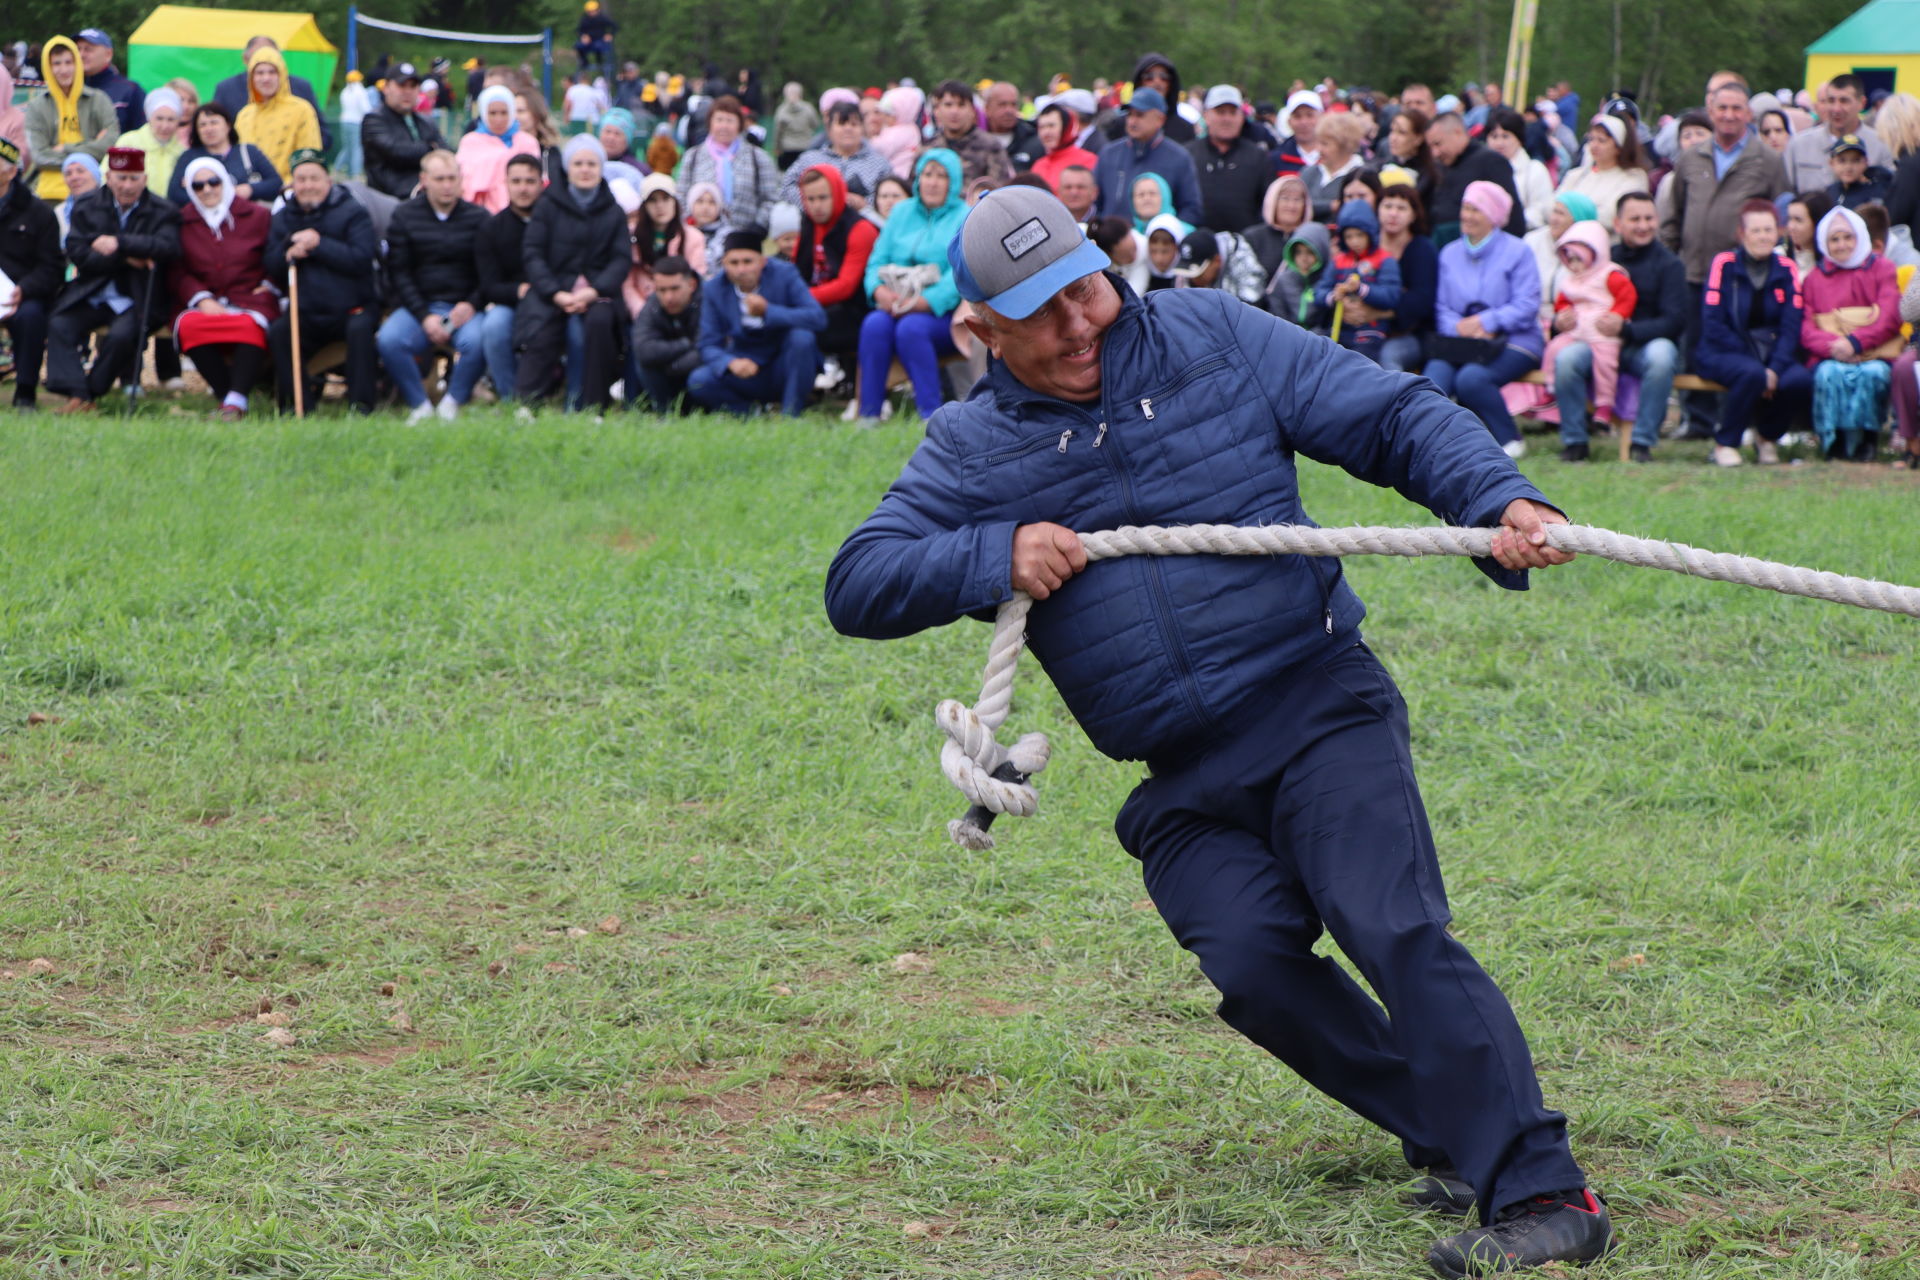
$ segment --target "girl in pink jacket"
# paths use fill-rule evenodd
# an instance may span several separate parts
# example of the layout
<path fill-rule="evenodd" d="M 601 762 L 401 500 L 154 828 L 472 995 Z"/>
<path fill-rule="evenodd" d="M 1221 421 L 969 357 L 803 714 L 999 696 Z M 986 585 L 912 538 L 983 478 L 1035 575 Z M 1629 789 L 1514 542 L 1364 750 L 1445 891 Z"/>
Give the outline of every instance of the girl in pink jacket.
<path fill-rule="evenodd" d="M 1547 385 L 1552 388 L 1556 356 L 1574 343 L 1586 344 L 1592 356 L 1593 420 L 1602 423 L 1614 421 L 1621 347 L 1620 324 L 1631 318 L 1637 302 L 1637 291 L 1623 268 L 1611 262 L 1608 234 L 1597 220 L 1576 221 L 1555 243 L 1562 268 L 1555 278 L 1553 337 L 1546 350 L 1543 367 Z M 1619 323 L 1601 327 L 1602 316 L 1618 316 Z"/>
<path fill-rule="evenodd" d="M 1814 373 L 1813 422 L 1827 456 L 1856 461 L 1870 461 L 1886 411 L 1891 381 L 1891 344 L 1896 343 L 1900 324 L 1896 267 L 1884 257 L 1873 252 L 1865 222 L 1852 210 L 1837 206 L 1819 222 L 1814 239 L 1821 255 L 1818 266 L 1802 281 L 1804 306 L 1800 338 Z"/>

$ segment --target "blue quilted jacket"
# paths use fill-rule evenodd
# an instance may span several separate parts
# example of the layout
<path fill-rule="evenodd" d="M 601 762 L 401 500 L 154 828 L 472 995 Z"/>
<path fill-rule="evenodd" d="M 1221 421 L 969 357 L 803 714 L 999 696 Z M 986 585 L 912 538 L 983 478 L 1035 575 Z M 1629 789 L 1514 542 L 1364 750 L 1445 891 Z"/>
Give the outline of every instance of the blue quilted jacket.
<path fill-rule="evenodd" d="M 1164 290 L 1143 302 L 1115 278 L 1125 306 L 1104 340 L 1102 399 L 1080 406 L 1032 392 L 998 363 L 964 403 L 945 406 L 929 420 L 926 437 L 877 509 L 843 544 L 828 571 L 825 605 L 841 633 L 870 638 L 899 637 L 970 614 L 985 616 L 1011 596 L 1011 546 L 1017 525 L 1050 520 L 1083 532 L 1132 525 L 1310 523 L 1299 502 L 1295 453 L 1394 488 L 1450 524 L 1492 526 L 1515 498 L 1544 501 L 1473 415 L 1446 400 L 1423 378 L 1386 372 L 1372 361 L 1214 290 Z M 1097 562 L 1031 611 L 1028 641 L 1090 740 L 1111 758 L 1165 761 L 1208 741 L 1252 712 L 1292 672 L 1354 642 L 1364 610 L 1334 559 L 1299 557 L 1133 557 Z M 1523 590 L 1527 580 L 1488 561 L 1480 566 L 1504 586 Z"/>

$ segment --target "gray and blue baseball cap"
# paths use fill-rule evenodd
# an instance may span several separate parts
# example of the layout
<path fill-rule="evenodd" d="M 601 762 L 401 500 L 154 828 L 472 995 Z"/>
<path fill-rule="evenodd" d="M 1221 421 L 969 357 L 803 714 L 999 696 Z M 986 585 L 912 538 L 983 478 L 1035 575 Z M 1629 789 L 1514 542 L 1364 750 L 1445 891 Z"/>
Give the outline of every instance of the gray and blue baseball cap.
<path fill-rule="evenodd" d="M 988 305 L 997 313 L 1016 320 L 1027 317 L 1061 289 L 1078 279 L 1111 266 L 1110 258 L 1088 238 L 1063 203 L 1050 192 L 1018 184 L 987 192 L 969 212 L 947 251 L 956 286 L 965 300 Z"/>

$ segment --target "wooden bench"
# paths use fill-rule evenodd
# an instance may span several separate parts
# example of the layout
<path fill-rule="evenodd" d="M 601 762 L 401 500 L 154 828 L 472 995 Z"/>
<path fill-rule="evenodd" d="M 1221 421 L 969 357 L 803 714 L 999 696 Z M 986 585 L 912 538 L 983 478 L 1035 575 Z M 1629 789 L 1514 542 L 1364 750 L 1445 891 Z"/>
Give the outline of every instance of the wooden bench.
<path fill-rule="evenodd" d="M 1723 392 L 1726 388 L 1721 384 L 1707 380 L 1693 374 L 1682 373 L 1674 376 L 1673 389 L 1682 391 Z M 1631 442 L 1631 431 L 1626 429 L 1623 424 L 1616 424 L 1619 438 L 1619 459 L 1623 462 L 1628 461 Z M 1543 370 L 1535 369 L 1521 376 L 1517 381 L 1542 386 L 1548 385 Z"/>

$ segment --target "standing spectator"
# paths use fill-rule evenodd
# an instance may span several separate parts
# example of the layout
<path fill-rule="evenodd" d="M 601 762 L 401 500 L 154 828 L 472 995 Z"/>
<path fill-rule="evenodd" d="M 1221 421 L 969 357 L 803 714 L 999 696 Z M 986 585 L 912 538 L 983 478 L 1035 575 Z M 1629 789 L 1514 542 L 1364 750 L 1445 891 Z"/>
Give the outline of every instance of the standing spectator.
<path fill-rule="evenodd" d="M 1831 203 L 1856 211 L 1866 204 L 1884 203 L 1892 175 L 1887 169 L 1868 165 L 1864 143 L 1855 135 L 1846 135 L 1834 142 L 1829 153 L 1829 163 L 1834 179 L 1824 190 Z"/>
<path fill-rule="evenodd" d="M 1528 154 L 1524 147 L 1526 123 L 1519 113 L 1499 106 L 1492 111 L 1485 135 L 1488 148 L 1505 157 L 1513 168 L 1516 193 L 1524 214 L 1528 230 L 1543 226 L 1554 194 L 1554 184 L 1546 166 Z M 1497 91 L 1497 87 L 1489 85 L 1489 91 Z"/>
<path fill-rule="evenodd" d="M 633 327 L 631 373 L 637 385 L 628 392 L 631 400 L 643 389 L 655 413 L 670 413 L 678 402 L 683 411 L 689 406 L 685 393 L 689 378 L 700 366 L 701 274 L 681 257 L 668 255 L 653 265 L 654 288 Z"/>
<path fill-rule="evenodd" d="M 791 262 L 764 256 L 765 228 L 754 226 L 731 231 L 723 242 L 722 271 L 704 287 L 699 329 L 700 365 L 688 378 L 685 391 L 690 399 L 708 409 L 744 415 L 758 405 L 778 403 L 786 417 L 799 417 L 804 411 L 821 363 L 816 338 L 827 319 Z"/>
<path fill-rule="evenodd" d="M 130 132 L 122 134 L 117 145 L 140 150 L 146 155 L 146 170 L 149 189 L 163 196 L 170 187 L 174 169 L 186 150 L 186 141 L 181 132 L 182 104 L 178 94 L 170 87 L 161 87 L 147 94 L 143 107 L 146 123 Z"/>
<path fill-rule="evenodd" d="M 1205 213 L 1192 155 L 1163 131 L 1168 118 L 1167 102 L 1154 89 L 1136 89 L 1125 113 L 1124 136 L 1103 148 L 1095 173 L 1100 192 L 1099 208 L 1103 213 L 1131 217 L 1133 212 L 1132 195 L 1137 178 L 1149 172 L 1164 177 L 1173 197 L 1173 208 L 1166 210 L 1190 226 L 1198 223 Z"/>
<path fill-rule="evenodd" d="M 292 272 L 298 272 L 301 360 L 330 343 L 343 340 L 348 348 L 345 368 L 349 404 L 360 414 L 371 413 L 377 376 L 375 337 L 379 321 L 379 293 L 374 270 L 380 248 L 369 213 L 344 188 L 333 185 L 323 152 L 305 148 L 291 157 L 287 200 L 273 216 L 264 259 L 266 276 L 286 295 Z M 291 314 L 283 314 L 269 325 L 268 338 L 273 354 L 281 411 L 293 408 L 294 371 Z"/>
<path fill-rule="evenodd" d="M 212 101 L 225 107 L 229 121 L 236 120 L 251 101 L 249 74 L 254 54 L 263 47 L 278 49 L 277 42 L 270 36 L 259 34 L 250 37 L 243 49 L 243 71 L 223 80 L 216 86 Z M 321 130 L 323 150 L 331 147 L 330 131 L 320 102 L 310 82 L 303 77 L 290 75 L 286 78 L 295 96 L 313 108 Z M 375 80 L 379 79 L 384 72 L 376 71 Z"/>
<path fill-rule="evenodd" d="M 516 393 L 525 404 L 542 400 L 552 391 L 566 351 L 568 382 L 579 386 L 578 405 L 595 404 L 602 412 L 611 402 L 610 388 L 617 375 L 617 319 L 622 310 L 619 294 L 631 264 L 631 236 L 626 217 L 603 179 L 604 151 L 597 139 L 583 134 L 569 140 L 563 150 L 569 179 L 565 188 L 552 190 L 536 203 L 524 237 L 523 258 L 530 287 L 518 305 L 515 325 Z"/>
<path fill-rule="evenodd" d="M 57 218 L 46 202 L 36 197 L 25 181 L 20 148 L 11 138 L 0 137 L 0 269 L 13 282 L 11 291 L 0 295 L 0 324 L 12 338 L 16 381 L 12 401 L 15 411 L 32 412 L 37 408 L 37 391 L 48 334 L 49 312 L 60 286 L 65 262 Z"/>
<path fill-rule="evenodd" d="M 950 150 L 961 159 L 967 185 L 983 179 L 996 188 L 1008 181 L 1013 173 L 1004 145 L 979 126 L 979 118 L 972 92 L 959 80 L 947 80 L 937 86 L 932 94 L 931 109 L 936 131 L 928 145 Z"/>
<path fill-rule="evenodd" d="M 836 103 L 827 114 L 825 145 L 803 151 L 794 164 L 788 167 L 780 188 L 780 201 L 792 204 L 799 200 L 798 185 L 800 177 L 813 167 L 823 164 L 836 168 L 849 185 L 848 203 L 857 211 L 863 209 L 881 181 L 892 172 L 891 164 L 866 138 L 858 107 L 851 103 Z"/>
<path fill-rule="evenodd" d="M 239 196 L 232 176 L 218 159 L 202 156 L 186 163 L 182 176 L 190 200 L 180 228 L 180 255 L 170 275 L 176 316 L 172 330 L 178 350 L 187 353 L 219 402 L 218 417 L 228 421 L 239 420 L 249 411 L 251 394 L 267 359 L 267 330 L 281 312 L 281 300 L 264 279 L 264 255 L 272 220 L 265 207 Z"/>
<path fill-rule="evenodd" d="M 1323 104 L 1318 95 L 1310 90 L 1298 90 L 1289 97 L 1285 105 L 1285 117 L 1288 133 L 1274 154 L 1274 171 L 1281 176 L 1300 172 L 1319 161 L 1318 124 L 1323 113 Z"/>
<path fill-rule="evenodd" d="M 235 120 L 237 134 L 259 149 L 283 176 L 289 175 L 292 155 L 298 151 L 321 151 L 324 145 L 314 107 L 293 94 L 288 86 L 285 62 L 278 48 L 265 44 L 254 52 L 248 71 L 251 100 Z"/>
<path fill-rule="evenodd" d="M 1756 119 L 1756 131 L 1763 142 L 1773 151 L 1785 154 L 1794 132 L 1792 123 L 1785 109 L 1775 108 L 1760 112 Z"/>
<path fill-rule="evenodd" d="M 1240 91 L 1230 84 L 1213 85 L 1205 97 L 1206 134 L 1187 145 L 1194 162 L 1203 205 L 1203 223 L 1211 229 L 1236 232 L 1260 221 L 1260 204 L 1272 177 L 1272 163 L 1267 151 L 1247 135 L 1244 105 Z"/>
<path fill-rule="evenodd" d="M 113 65 L 114 45 L 111 37 L 99 28 L 90 27 L 81 31 L 75 39 L 88 86 L 103 92 L 113 104 L 121 134 L 136 129 L 145 123 L 144 103 L 145 91 L 140 85 L 125 76 Z"/>
<path fill-rule="evenodd" d="M 237 197 L 269 208 L 280 195 L 284 185 L 272 162 L 255 147 L 235 140 L 233 122 L 226 108 L 218 102 L 206 102 L 194 112 L 187 140 L 189 145 L 176 164 L 166 194 L 168 199 L 178 206 L 185 206 L 191 198 L 183 183 L 185 168 L 194 160 L 205 157 L 218 160 L 234 179 Z"/>
<path fill-rule="evenodd" d="M 1658 222 L 1652 198 L 1636 191 L 1622 196 L 1616 209 L 1616 228 L 1621 242 L 1612 252 L 1613 262 L 1628 276 L 1636 296 L 1630 316 L 1623 320 L 1603 315 L 1594 323 L 1598 335 L 1619 341 L 1618 371 L 1638 380 L 1638 398 L 1629 454 L 1634 462 L 1650 462 L 1679 365 L 1679 347 L 1692 303 L 1681 261 L 1657 240 Z M 1588 456 L 1589 438 L 1587 408 L 1593 355 L 1588 344 L 1574 340 L 1557 353 L 1552 384 L 1559 411 L 1563 461 L 1582 461 Z M 1555 331 L 1567 332 L 1572 324 L 1555 315 Z"/>
<path fill-rule="evenodd" d="M 109 150 L 107 185 L 76 202 L 64 250 L 75 272 L 56 301 L 49 327 L 47 387 L 68 399 L 56 413 L 91 411 L 117 378 L 130 375 L 135 352 L 144 346 L 150 326 L 166 309 L 162 293 L 159 312 L 151 309 L 156 274 L 179 256 L 179 222 L 176 208 L 147 191 L 143 152 L 116 147 Z M 89 371 L 83 353 L 93 331 L 103 325 L 109 330 Z"/>
<path fill-rule="evenodd" d="M 513 92 L 502 84 L 483 89 L 475 105 L 478 118 L 474 129 L 462 136 L 455 158 L 461 181 L 461 198 L 493 214 L 503 210 L 508 206 L 507 163 L 515 156 L 524 155 L 539 159 L 539 141 L 522 130 L 517 119 Z"/>
<path fill-rule="evenodd" d="M 397 199 L 408 199 L 416 186 L 422 160 L 429 151 L 447 147 L 434 122 L 415 111 L 419 96 L 420 77 L 412 64 L 402 63 L 394 68 L 382 87 L 382 104 L 363 120 L 362 133 L 368 186 Z"/>
<path fill-rule="evenodd" d="M 30 173 L 32 168 L 31 146 L 28 133 L 25 108 L 13 105 L 15 82 L 13 74 L 5 66 L 0 66 L 0 140 L 10 141 L 19 152 L 14 166 Z"/>
<path fill-rule="evenodd" d="M 868 305 L 865 283 L 866 272 L 880 229 L 848 206 L 845 180 L 832 164 L 818 164 L 804 173 L 799 186 L 804 215 L 793 261 L 814 298 L 827 315 L 818 343 L 822 355 L 837 357 L 844 368 L 853 366 Z"/>
<path fill-rule="evenodd" d="M 914 159 L 922 143 L 919 114 L 924 104 L 924 95 L 916 86 L 902 85 L 888 91 L 879 99 L 878 114 L 883 126 L 869 141 L 876 151 L 888 160 L 893 172 L 903 183 L 910 178 Z"/>
<path fill-rule="evenodd" d="M 1711 258 L 1704 288 L 1698 345 L 1691 357 L 1700 375 L 1725 385 L 1712 459 L 1717 466 L 1734 467 L 1744 463 L 1739 447 L 1750 424 L 1760 433 L 1759 460 L 1764 464 L 1778 461 L 1776 443 L 1798 412 L 1810 406 L 1813 380 L 1810 371 L 1796 358 L 1800 347 L 1803 305 L 1797 273 L 1790 262 L 1775 251 L 1780 233 L 1772 201 L 1753 197 L 1738 213 L 1739 244 Z"/>
<path fill-rule="evenodd" d="M 1185 99 L 1179 75 L 1171 61 L 1159 53 L 1150 52 L 1143 55 L 1136 64 L 1131 80 L 1136 94 L 1143 88 L 1158 93 L 1163 104 L 1177 105 Z M 1193 126 L 1168 105 L 1162 105 L 1167 116 L 1163 127 L 1168 138 L 1179 145 L 1191 142 L 1196 135 Z M 1117 139 L 1123 131 L 1117 125 L 1109 128 L 1110 135 Z"/>
<path fill-rule="evenodd" d="M 913 199 L 896 206 L 875 244 L 867 266 L 864 288 L 874 308 L 863 319 L 859 343 L 860 387 L 859 426 L 877 425 L 892 363 L 897 357 L 912 381 L 916 404 L 923 418 L 931 416 L 944 399 L 938 360 L 956 352 L 949 317 L 960 301 L 947 251 L 968 211 L 961 194 L 963 168 L 958 156 L 942 147 L 925 151 L 918 161 Z"/>
<path fill-rule="evenodd" d="M 1896 93 L 1887 98 L 1876 111 L 1876 123 L 1881 137 L 1894 159 L 1894 174 L 1887 200 L 1887 207 L 1895 242 L 1899 239 L 1898 228 L 1907 228 L 1907 249 L 1920 248 L 1920 100 L 1907 93 Z"/>
<path fill-rule="evenodd" d="M 699 145 L 691 145 L 677 180 L 683 201 L 691 205 L 691 189 L 699 183 L 711 182 L 718 188 L 729 226 L 763 225 L 779 195 L 779 173 L 771 157 L 745 137 L 745 112 L 738 100 L 729 95 L 716 98 L 708 112 L 706 137 Z"/>
<path fill-rule="evenodd" d="M 1039 143 L 1036 126 L 1020 116 L 1022 102 L 1020 90 L 1012 82 L 1000 81 L 989 86 L 984 95 L 984 108 L 987 119 L 986 132 L 1002 145 L 1014 172 L 1027 172 L 1044 153 Z"/>
<path fill-rule="evenodd" d="M 1793 197 L 1787 203 L 1787 215 L 1781 250 L 1793 263 L 1802 278 L 1818 268 L 1820 255 L 1815 239 L 1816 227 L 1833 205 L 1823 193 L 1809 193 Z"/>
<path fill-rule="evenodd" d="M 1507 159 L 1468 136 L 1459 114 L 1448 112 L 1434 118 L 1426 136 L 1436 162 L 1436 183 L 1428 211 L 1436 247 L 1444 248 L 1461 233 L 1461 207 L 1466 188 L 1474 182 L 1486 182 L 1500 188 L 1508 197 L 1504 230 L 1516 238 L 1525 235 L 1525 214 L 1518 206 L 1513 170 Z"/>
<path fill-rule="evenodd" d="M 1095 219 L 1098 194 L 1097 182 L 1093 168 L 1082 165 L 1070 165 L 1060 170 L 1058 177 L 1057 194 L 1078 222 L 1084 225 Z"/>
<path fill-rule="evenodd" d="M 603 74 L 612 74 L 613 38 L 618 28 L 616 23 L 603 12 L 599 0 L 585 0 L 582 15 L 577 24 L 576 52 L 580 68 L 583 72 L 597 63 Z"/>
<path fill-rule="evenodd" d="M 338 100 L 338 115 L 341 132 L 341 145 L 335 163 L 348 177 L 358 177 L 363 173 L 365 164 L 361 133 L 363 121 L 376 105 L 375 94 L 365 83 L 362 73 L 357 70 L 349 70 Z"/>
<path fill-rule="evenodd" d="M 590 125 L 600 112 L 599 98 L 590 83 L 590 78 L 586 72 L 580 71 L 570 77 L 570 83 L 563 96 L 563 108 L 570 124 Z"/>
<path fill-rule="evenodd" d="M 1242 234 L 1254 250 L 1270 281 L 1285 263 L 1286 245 L 1305 222 L 1310 221 L 1310 205 L 1305 184 L 1296 173 L 1272 179 L 1263 193 L 1260 222 L 1247 227 Z"/>
<path fill-rule="evenodd" d="M 1030 171 L 1039 175 L 1059 194 L 1062 171 L 1077 166 L 1091 172 L 1098 163 L 1098 157 L 1077 144 L 1078 133 L 1073 112 L 1056 101 L 1038 111 L 1035 122 L 1041 153 Z M 1097 186 L 1092 192 L 1097 201 Z"/>
<path fill-rule="evenodd" d="M 483 302 L 476 262 L 479 232 L 489 216 L 480 206 L 462 199 L 463 176 L 453 154 L 431 151 L 422 161 L 419 193 L 392 212 L 387 227 L 387 277 L 398 304 L 376 333 L 376 348 L 397 392 L 410 409 L 409 425 L 434 415 L 451 422 L 488 368 L 483 326 L 477 319 Z M 455 356 L 445 393 L 437 405 L 430 401 L 422 380 L 417 359 L 431 348 L 451 349 Z"/>
<path fill-rule="evenodd" d="M 98 164 L 121 132 L 113 104 L 106 94 L 83 83 L 77 46 L 65 36 L 55 36 L 44 42 L 41 59 L 47 87 L 28 102 L 26 115 L 31 163 L 36 174 L 35 191 L 41 199 L 58 202 L 66 199 L 69 193 L 62 175 L 70 156 L 83 154 Z"/>
<path fill-rule="evenodd" d="M 805 99 L 803 86 L 798 81 L 789 81 L 783 87 L 783 99 L 774 116 L 774 148 L 779 166 L 783 171 L 790 170 L 801 153 L 810 146 L 814 137 L 822 129 L 822 117 L 813 104 Z"/>
<path fill-rule="evenodd" d="M 1612 232 L 1615 208 L 1620 197 L 1630 191 L 1650 192 L 1651 188 L 1634 121 L 1618 115 L 1605 114 L 1595 117 L 1587 138 L 1587 163 L 1568 172 L 1561 181 L 1558 191 L 1586 195 L 1596 206 L 1598 221 L 1605 230 Z"/>
<path fill-rule="evenodd" d="M 1873 460 L 1877 435 L 1886 412 L 1892 361 L 1901 353 L 1899 295 L 1894 264 L 1872 250 L 1866 224 L 1855 211 L 1842 206 L 1830 210 L 1815 232 L 1822 256 L 1818 269 L 1803 280 L 1803 310 L 1799 336 L 1813 371 L 1813 424 L 1828 455 L 1854 461 Z"/>
<path fill-rule="evenodd" d="M 1422 83 L 1414 82 L 1405 86 L 1398 97 L 1401 111 L 1417 111 L 1430 121 L 1435 115 L 1435 98 L 1430 87 Z"/>
<path fill-rule="evenodd" d="M 1364 139 L 1364 126 L 1350 114 L 1329 115 L 1319 122 L 1316 131 L 1317 159 L 1301 170 L 1300 176 L 1308 191 L 1316 221 L 1333 222 L 1343 202 L 1341 197 L 1348 178 L 1362 169 L 1364 163 L 1359 151 Z"/>
<path fill-rule="evenodd" d="M 533 208 L 543 189 L 543 169 L 537 157 L 522 154 L 509 159 L 505 168 L 508 207 L 486 220 L 477 233 L 475 254 L 479 295 L 486 309 L 479 322 L 487 358 L 487 373 L 497 396 L 504 401 L 516 396 L 516 357 L 514 345 L 514 325 L 517 306 L 529 288 L 524 262 L 524 238 Z"/>
<path fill-rule="evenodd" d="M 1864 143 L 1869 165 L 1892 168 L 1895 160 L 1876 130 L 1862 121 L 1861 112 L 1866 104 L 1865 84 L 1859 76 L 1850 73 L 1835 77 L 1828 84 L 1820 103 L 1821 127 L 1810 128 L 1794 136 L 1788 143 L 1785 155 L 1788 189 L 1795 192 L 1823 190 L 1832 180 L 1828 163 L 1828 153 L 1833 144 L 1847 135 L 1856 135 Z"/>
<path fill-rule="evenodd" d="M 1509 224 L 1514 200 L 1506 188 L 1478 179 L 1463 192 L 1459 211 L 1460 235 L 1440 249 L 1435 337 L 1430 341 L 1426 377 L 1478 416 L 1510 458 L 1523 457 L 1527 449 L 1501 396 L 1501 388 L 1539 365 L 1545 347 L 1537 319 L 1540 303 L 1540 277 L 1526 245 L 1501 227 Z"/>

